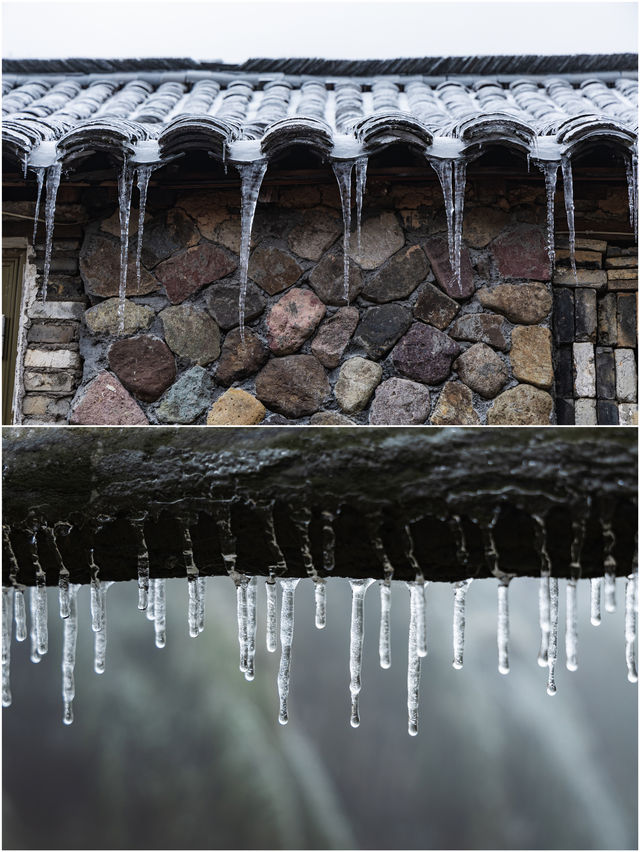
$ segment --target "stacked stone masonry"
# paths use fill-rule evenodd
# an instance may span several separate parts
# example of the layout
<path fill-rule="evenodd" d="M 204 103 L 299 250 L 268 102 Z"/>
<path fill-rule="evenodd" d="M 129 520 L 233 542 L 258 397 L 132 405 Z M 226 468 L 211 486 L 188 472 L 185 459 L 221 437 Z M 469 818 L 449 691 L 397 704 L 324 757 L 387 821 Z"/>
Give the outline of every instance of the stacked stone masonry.
<path fill-rule="evenodd" d="M 448 260 L 446 219 L 439 184 L 371 180 L 365 198 L 360 248 L 354 231 L 351 242 L 349 305 L 343 299 L 342 217 L 337 186 L 330 182 L 301 186 L 264 186 L 253 227 L 244 343 L 238 325 L 239 188 L 176 191 L 152 183 L 149 191 L 139 284 L 136 277 L 137 210 L 132 210 L 124 336 L 118 336 L 119 225 L 114 188 L 60 188 L 47 303 L 35 299 L 30 313 L 24 367 L 23 423 L 122 424 L 457 424 L 636 423 L 636 328 L 637 249 L 627 240 L 577 239 L 577 278 L 573 277 L 563 233 L 557 234 L 557 266 L 552 275 L 546 249 L 544 182 L 487 178 L 467 182 L 460 289 L 456 286 Z M 627 189 L 621 182 L 582 184 L 576 196 L 576 215 L 590 221 L 593 230 L 610 231 L 610 216 L 626 217 Z M 33 215 L 33 201 L 8 200 L 5 212 Z M 36 245 L 35 267 L 42 268 L 42 245 Z M 559 223 L 563 209 L 561 189 L 555 201 Z"/>

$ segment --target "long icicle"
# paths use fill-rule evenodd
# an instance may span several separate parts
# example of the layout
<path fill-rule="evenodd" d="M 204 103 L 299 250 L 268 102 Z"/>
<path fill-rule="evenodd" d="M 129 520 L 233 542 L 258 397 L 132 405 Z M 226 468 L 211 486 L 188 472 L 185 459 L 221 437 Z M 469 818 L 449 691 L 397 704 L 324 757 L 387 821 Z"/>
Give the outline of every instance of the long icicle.
<path fill-rule="evenodd" d="M 361 690 L 362 676 L 362 659 L 364 636 L 364 597 L 367 589 L 375 580 L 368 578 L 366 579 L 349 579 L 352 592 L 352 602 L 350 636 L 350 684 L 351 708 L 350 723 L 353 728 L 360 726 L 359 703 L 359 695 Z"/>
<path fill-rule="evenodd" d="M 315 624 L 318 629 L 324 628 L 326 621 L 326 589 L 322 588 L 318 593 L 318 585 L 325 587 L 325 581 L 318 573 L 312 557 L 309 529 L 312 516 L 311 510 L 305 506 L 297 506 L 291 513 L 291 519 L 298 533 L 300 544 L 301 558 L 308 577 L 312 579 L 314 586 L 315 608 Z"/>
<path fill-rule="evenodd" d="M 365 157 L 357 159 L 355 169 L 356 191 L 356 216 L 357 252 L 359 256 L 361 253 L 361 230 L 363 203 L 366 185 L 367 170 L 368 164 L 368 158 Z"/>
<path fill-rule="evenodd" d="M 41 168 L 36 169 L 37 187 L 37 191 L 34 215 L 34 223 L 32 237 L 32 244 L 35 248 L 37 233 L 39 216 L 41 199 L 45 173 L 45 169 Z"/>
<path fill-rule="evenodd" d="M 2 707 L 10 707 L 12 700 L 10 684 L 10 662 L 11 640 L 11 632 L 13 616 L 13 595 L 14 591 L 12 587 L 2 587 Z"/>
<path fill-rule="evenodd" d="M 80 587 L 78 584 L 70 584 L 70 614 L 63 622 L 62 680 L 63 716 L 64 725 L 71 725 L 74 719 L 72 703 L 75 696 L 75 685 L 74 674 L 76 655 L 78 621 L 77 614 L 77 594 Z"/>
<path fill-rule="evenodd" d="M 366 519 L 370 537 L 378 562 L 383 571 L 383 580 L 380 586 L 380 616 L 379 639 L 379 662 L 382 669 L 389 669 L 391 665 L 390 628 L 391 604 L 391 584 L 393 577 L 394 569 L 386 552 L 380 533 L 380 529 L 382 521 L 380 513 L 376 513 Z"/>
<path fill-rule="evenodd" d="M 616 608 L 616 580 L 617 564 L 614 551 L 616 542 L 615 534 L 612 523 L 614 507 L 613 501 L 608 500 L 603 507 L 600 519 L 603 542 L 604 588 L 605 611 L 614 612 Z"/>
<path fill-rule="evenodd" d="M 214 504 L 213 510 L 219 541 L 222 559 L 228 574 L 234 583 L 236 594 L 236 603 L 238 627 L 238 637 L 240 656 L 240 672 L 246 672 L 247 624 L 246 587 L 249 578 L 237 572 L 236 567 L 237 558 L 236 539 L 232 532 L 231 525 L 231 507 L 229 502 Z"/>
<path fill-rule="evenodd" d="M 422 596 L 421 589 L 414 583 L 406 583 L 410 593 L 410 617 L 408 641 L 407 699 L 408 719 L 408 732 L 410 736 L 416 736 L 418 732 L 419 694 L 421 661 L 418 651 L 418 615 L 419 601 Z"/>
<path fill-rule="evenodd" d="M 454 170 L 455 187 L 454 202 L 454 262 L 453 271 L 456 284 L 460 293 L 462 292 L 461 279 L 461 255 L 464 207 L 466 184 L 466 161 L 461 159 L 455 161 Z"/>
<path fill-rule="evenodd" d="M 133 170 L 125 157 L 118 178 L 118 194 L 120 229 L 120 270 L 117 315 L 119 336 L 124 334 L 125 324 L 125 309 L 128 261 L 129 226 L 133 180 Z"/>
<path fill-rule="evenodd" d="M 40 663 L 41 657 L 38 651 L 38 641 L 36 625 L 37 621 L 38 597 L 38 588 L 32 585 L 29 590 L 30 629 L 30 659 L 32 663 Z"/>
<path fill-rule="evenodd" d="M 155 586 L 156 580 L 149 578 L 148 600 L 148 604 L 145 613 L 147 620 L 151 621 L 155 621 Z"/>
<path fill-rule="evenodd" d="M 137 538 L 137 576 L 138 598 L 138 608 L 141 612 L 147 610 L 149 603 L 150 588 L 149 569 L 150 571 L 148 549 L 144 533 L 145 515 L 131 519 L 131 525 Z"/>
<path fill-rule="evenodd" d="M 350 248 L 351 214 L 351 191 L 353 167 L 356 161 L 351 160 L 333 161 L 332 166 L 338 184 L 341 201 L 343 221 L 343 296 L 345 304 L 349 304 L 349 272 L 350 260 L 349 256 Z"/>
<path fill-rule="evenodd" d="M 428 582 L 424 580 L 423 573 L 417 560 L 414 553 L 414 543 L 409 524 L 406 524 L 402 529 L 401 537 L 404 555 L 410 566 L 412 573 L 416 573 L 414 582 L 420 589 L 420 595 L 416 602 L 417 610 L 417 652 L 420 657 L 426 657 L 428 652 L 427 642 L 426 607 L 425 595 Z"/>
<path fill-rule="evenodd" d="M 47 168 L 45 206 L 45 253 L 43 273 L 42 296 L 42 302 L 46 303 L 49 274 L 51 262 L 53 235 L 55 218 L 56 200 L 61 178 L 62 168 L 61 164 L 57 163 Z"/>
<path fill-rule="evenodd" d="M 240 657 L 239 668 L 242 673 L 246 673 L 247 669 L 247 586 L 249 579 L 246 575 L 238 575 L 239 578 L 236 582 L 236 601 L 239 649 L 240 653 Z"/>
<path fill-rule="evenodd" d="M 597 626 L 601 624 L 601 602 L 603 583 L 604 581 L 602 577 L 598 577 L 590 579 L 590 600 L 591 604 L 590 611 L 590 618 L 592 626 Z"/>
<path fill-rule="evenodd" d="M 155 167 L 147 165 L 137 167 L 137 186 L 139 193 L 139 210 L 138 229 L 136 253 L 136 275 L 138 288 L 140 287 L 141 277 L 141 256 L 143 241 L 144 223 L 146 212 L 147 195 L 150 178 Z"/>
<path fill-rule="evenodd" d="M 267 169 L 267 161 L 261 161 L 236 166 L 240 174 L 241 180 L 241 231 L 240 264 L 239 322 L 241 340 L 244 345 L 245 338 L 245 330 L 244 326 L 246 294 L 248 278 L 248 269 L 252 227 L 259 194 L 263 179 Z"/>
<path fill-rule="evenodd" d="M 574 277 L 574 279 L 577 283 L 577 275 L 575 253 L 575 221 L 574 219 L 575 213 L 573 187 L 573 182 L 572 167 L 570 159 L 566 156 L 562 158 L 561 164 L 563 179 L 563 187 L 565 207 L 569 234 L 569 246 L 571 267 Z"/>
<path fill-rule="evenodd" d="M 453 667 L 458 670 L 463 668 L 465 633 L 466 620 L 465 615 L 467 590 L 472 581 L 472 577 L 462 581 L 456 582 L 454 588 L 453 640 Z"/>
<path fill-rule="evenodd" d="M 499 579 L 498 592 L 498 620 L 497 633 L 498 655 L 498 670 L 500 674 L 508 674 L 510 669 L 509 658 L 509 615 L 508 592 L 511 577 L 504 576 Z"/>
<path fill-rule="evenodd" d="M 190 637 L 194 638 L 199 635 L 199 614 L 200 608 L 198 579 L 199 573 L 195 563 L 193 552 L 193 546 L 188 521 L 184 519 L 179 519 L 182 534 L 183 558 L 187 575 L 188 587 L 188 629 Z"/>
<path fill-rule="evenodd" d="M 558 579 L 551 577 L 549 581 L 550 593 L 550 623 L 549 640 L 547 658 L 548 671 L 547 694 L 551 696 L 556 694 L 555 671 L 557 659 L 558 639 L 558 602 L 559 596 Z"/>
<path fill-rule="evenodd" d="M 157 648 L 164 648 L 166 645 L 166 578 L 157 578 L 154 583 L 154 605 L 153 609 L 154 617 L 155 643 Z"/>
<path fill-rule="evenodd" d="M 540 166 L 543 172 L 545 182 L 547 222 L 547 251 L 549 262 L 550 273 L 553 273 L 555 266 L 555 197 L 557 182 L 557 178 L 559 163 L 555 162 L 545 162 Z"/>
<path fill-rule="evenodd" d="M 202 633 L 204 631 L 205 623 L 205 611 L 206 589 L 206 577 L 198 576 L 196 581 L 198 596 L 198 602 L 197 621 L 198 633 Z"/>
<path fill-rule="evenodd" d="M 10 527 L 3 523 L 3 541 L 6 549 L 9 562 L 9 578 L 11 586 L 14 590 L 13 600 L 14 600 L 13 610 L 15 622 L 15 635 L 16 641 L 21 642 L 27 638 L 26 607 L 25 596 L 25 587 L 17 581 L 17 576 L 19 572 L 19 567 L 11 541 L 10 534 Z"/>
<path fill-rule="evenodd" d="M 546 542 L 546 523 L 544 515 L 535 514 L 531 517 L 534 522 L 534 542 L 540 561 L 539 592 L 538 596 L 539 606 L 539 623 L 541 634 L 541 643 L 538 655 L 538 665 L 545 668 L 548 664 L 548 655 L 551 625 L 550 621 L 551 617 L 550 612 L 550 583 L 551 565 Z"/>
<path fill-rule="evenodd" d="M 263 520 L 267 544 L 270 554 L 269 575 L 265 585 L 267 601 L 266 624 L 266 647 L 269 652 L 275 652 L 277 645 L 277 592 L 276 577 L 281 576 L 286 573 L 287 567 L 285 559 L 277 540 L 272 503 L 257 506 Z"/>
<path fill-rule="evenodd" d="M 566 666 L 568 670 L 573 671 L 578 669 L 577 650 L 578 639 L 577 620 L 577 585 L 582 573 L 581 556 L 586 530 L 586 526 L 590 508 L 590 501 L 588 497 L 582 504 L 574 506 L 572 512 L 572 538 L 570 552 L 570 577 L 566 585 L 566 619 L 565 642 Z"/>
<path fill-rule="evenodd" d="M 281 654 L 277 683 L 279 698 L 279 716 L 278 720 L 281 725 L 286 725 L 289 719 L 288 712 L 288 701 L 290 682 L 290 674 L 294 625 L 294 602 L 295 590 L 299 582 L 299 578 L 280 578 L 281 594 L 280 632 Z"/>
<path fill-rule="evenodd" d="M 59 527 L 66 529 L 67 535 L 70 531 L 71 527 L 67 524 L 60 523 L 53 527 L 45 526 L 42 528 L 47 535 L 58 566 L 58 586 L 59 608 L 60 616 L 63 620 L 68 617 L 70 612 L 70 599 L 69 594 L 70 573 L 63 560 L 57 541 L 56 529 Z"/>
<path fill-rule="evenodd" d="M 453 170 L 453 162 L 449 160 L 428 159 L 430 164 L 436 173 L 439 179 L 443 194 L 447 226 L 449 260 L 452 273 L 455 268 L 455 248 L 454 225 L 454 212 L 455 208 L 454 195 Z"/>
<path fill-rule="evenodd" d="M 637 630 L 637 568 L 636 571 L 629 575 L 626 580 L 625 595 L 625 655 L 627 667 L 627 675 L 628 681 L 634 683 L 638 680 L 635 645 Z"/>
<path fill-rule="evenodd" d="M 95 633 L 94 642 L 94 671 L 98 674 L 104 673 L 106 664 L 107 630 L 107 621 L 106 596 L 108 589 L 112 586 L 114 581 L 100 581 L 99 588 L 99 593 L 101 597 L 101 605 L 103 613 L 101 629 Z"/>
<path fill-rule="evenodd" d="M 271 653 L 275 652 L 277 645 L 277 586 L 275 578 L 267 580 L 265 584 L 266 596 L 266 649 Z"/>
<path fill-rule="evenodd" d="M 102 629 L 104 618 L 103 601 L 100 589 L 99 568 L 94 559 L 94 548 L 90 548 L 89 555 L 89 566 L 91 575 L 90 586 L 90 595 L 91 627 L 93 632 L 96 633 Z"/>
<path fill-rule="evenodd" d="M 631 227 L 633 228 L 636 242 L 638 238 L 638 161 L 637 153 L 629 153 L 625 160 L 625 164 L 627 180 L 629 211 L 629 216 Z"/>
<path fill-rule="evenodd" d="M 35 620 L 35 631 L 38 656 L 43 657 L 48 651 L 48 618 L 47 597 L 46 576 L 41 566 L 39 559 L 37 536 L 37 531 L 33 530 L 31 535 L 30 542 L 30 546 L 32 561 L 35 571 L 35 597 L 36 601 Z"/>
<path fill-rule="evenodd" d="M 246 588 L 247 620 L 246 641 L 246 661 L 245 680 L 252 681 L 255 676 L 256 631 L 257 629 L 257 609 L 256 605 L 257 583 L 257 577 L 254 576 L 249 579 Z"/>

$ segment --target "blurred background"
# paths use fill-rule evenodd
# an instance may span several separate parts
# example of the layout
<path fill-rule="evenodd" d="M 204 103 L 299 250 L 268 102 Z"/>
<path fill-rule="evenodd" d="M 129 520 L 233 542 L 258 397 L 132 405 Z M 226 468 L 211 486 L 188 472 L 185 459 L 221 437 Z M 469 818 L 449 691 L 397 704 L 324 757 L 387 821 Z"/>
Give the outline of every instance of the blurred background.
<path fill-rule="evenodd" d="M 235 593 L 229 578 L 208 580 L 207 627 L 197 639 L 187 637 L 187 580 L 169 580 L 167 648 L 155 649 L 152 625 L 138 609 L 135 583 L 116 583 L 107 594 L 109 631 L 106 674 L 94 675 L 88 586 L 81 589 L 74 725 L 63 727 L 60 666 L 62 633 L 55 590 L 49 592 L 50 652 L 37 666 L 29 662 L 29 641 L 12 645 L 12 706 L 3 711 L 3 849 L 637 849 L 637 689 L 627 682 L 624 652 L 624 580 L 618 580 L 618 609 L 595 628 L 589 622 L 589 584 L 579 585 L 579 671 L 566 671 L 562 641 L 555 698 L 546 695 L 546 670 L 538 668 L 537 580 L 517 579 L 511 583 L 511 674 L 497 674 L 495 581 L 475 580 L 468 591 L 465 666 L 460 672 L 451 668 L 453 588 L 447 584 L 428 585 L 429 655 L 423 660 L 419 736 L 407 735 L 406 680 L 409 593 L 404 584 L 393 584 L 391 670 L 378 667 L 379 594 L 376 584 L 367 591 L 361 727 L 350 728 L 348 683 L 350 592 L 347 580 L 329 581 L 327 629 L 315 630 L 312 581 L 302 580 L 297 589 L 289 726 L 278 725 L 276 676 L 280 653 L 267 654 L 264 639 L 265 586 L 258 585 L 259 627 L 255 682 L 248 683 L 238 669 Z M 564 615 L 564 584 L 561 580 L 561 620 Z"/>

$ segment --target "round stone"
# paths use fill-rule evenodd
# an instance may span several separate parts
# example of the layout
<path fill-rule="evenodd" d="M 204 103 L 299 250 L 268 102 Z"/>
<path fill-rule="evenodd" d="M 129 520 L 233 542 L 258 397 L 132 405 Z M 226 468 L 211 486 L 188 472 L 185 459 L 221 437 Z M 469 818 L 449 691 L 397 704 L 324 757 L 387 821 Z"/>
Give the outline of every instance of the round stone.
<path fill-rule="evenodd" d="M 207 312 L 191 305 L 181 305 L 167 308 L 160 313 L 166 342 L 174 353 L 180 357 L 185 358 L 199 365 L 205 365 L 216 359 L 220 353 L 220 331 L 218 326 Z"/>
<path fill-rule="evenodd" d="M 460 355 L 453 365 L 462 381 L 470 388 L 486 398 L 494 398 L 508 380 L 508 370 L 501 358 L 490 347 L 483 343 L 476 343 Z"/>
<path fill-rule="evenodd" d="M 346 361 L 342 366 L 335 387 L 335 397 L 342 410 L 349 414 L 353 414 L 365 408 L 375 388 L 382 379 L 382 368 L 379 364 L 360 357 L 355 357 Z"/>
<path fill-rule="evenodd" d="M 548 425 L 553 406 L 552 397 L 546 392 L 532 386 L 522 384 L 503 392 L 497 397 L 488 412 L 487 421 L 490 425 Z"/>
<path fill-rule="evenodd" d="M 271 359 L 259 373 L 255 383 L 257 397 L 271 410 L 293 419 L 314 414 L 329 396 L 330 388 L 326 373 L 318 360 L 311 355 L 300 354 Z"/>
<path fill-rule="evenodd" d="M 312 333 L 320 322 L 326 311 L 325 306 L 313 292 L 297 288 L 293 288 L 283 295 L 270 311 L 267 320 L 268 340 L 270 349 L 276 354 L 282 355 L 294 353 Z"/>
<path fill-rule="evenodd" d="M 111 346 L 108 355 L 109 366 L 116 374 L 125 388 L 146 402 L 154 402 L 173 383 L 176 373 L 174 356 L 163 341 L 149 335 L 143 335 L 118 341 Z"/>
<path fill-rule="evenodd" d="M 411 379 L 428 384 L 437 384 L 447 378 L 451 371 L 451 366 L 453 361 L 461 351 L 460 346 L 447 335 L 433 327 L 419 323 L 415 323 L 398 343 L 392 353 L 393 362 L 397 370 Z"/>
<path fill-rule="evenodd" d="M 424 385 L 404 379 L 394 377 L 387 380 L 378 386 L 369 414 L 369 423 L 375 425 L 412 425 L 425 423 L 430 409 L 430 396 L 429 391 Z"/>

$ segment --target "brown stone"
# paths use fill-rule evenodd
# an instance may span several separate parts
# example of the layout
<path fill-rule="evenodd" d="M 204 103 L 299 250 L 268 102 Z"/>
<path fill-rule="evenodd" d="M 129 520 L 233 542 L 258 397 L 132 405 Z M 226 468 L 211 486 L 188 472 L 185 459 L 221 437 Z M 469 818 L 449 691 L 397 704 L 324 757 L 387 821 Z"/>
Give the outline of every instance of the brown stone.
<path fill-rule="evenodd" d="M 536 226 L 522 223 L 510 228 L 502 233 L 493 241 L 491 249 L 498 266 L 501 277 L 506 277 L 531 279 L 541 281 L 547 281 L 550 277 L 550 270 L 544 233 L 542 229 Z"/>
<path fill-rule="evenodd" d="M 395 347 L 392 354 L 393 362 L 397 370 L 411 379 L 428 384 L 436 384 L 447 378 L 451 371 L 452 362 L 460 352 L 460 346 L 443 332 L 422 323 L 414 323 L 408 331 Z"/>
<path fill-rule="evenodd" d="M 349 426 L 356 425 L 354 421 L 344 415 L 334 411 L 322 411 L 312 415 L 309 421 L 310 425 L 319 426 Z"/>
<path fill-rule="evenodd" d="M 510 216 L 498 207 L 470 207 L 464 211 L 463 224 L 463 240 L 471 247 L 480 249 L 485 247 L 509 224 Z"/>
<path fill-rule="evenodd" d="M 472 404 L 472 393 L 470 388 L 458 381 L 447 381 L 442 390 L 430 420 L 430 424 L 443 426 L 456 425 L 476 425 L 480 423 L 480 419 Z"/>
<path fill-rule="evenodd" d="M 156 275 L 165 287 L 168 297 L 172 304 L 179 304 L 203 286 L 224 277 L 236 269 L 238 263 L 226 252 L 217 246 L 206 242 L 188 249 L 182 253 L 160 263 L 155 270 Z"/>
<path fill-rule="evenodd" d="M 574 256 L 576 264 L 588 268 L 600 268 L 602 264 L 602 254 L 599 252 L 575 250 Z M 565 266 L 570 265 L 571 259 L 571 254 L 569 250 L 561 249 L 557 249 L 555 253 L 556 263 L 560 266 Z"/>
<path fill-rule="evenodd" d="M 605 262 L 605 268 L 621 268 L 632 269 L 637 275 L 638 261 L 637 257 L 617 256 L 619 257 L 608 257 Z"/>
<path fill-rule="evenodd" d="M 267 318 L 268 341 L 270 349 L 277 355 L 293 354 L 313 332 L 325 314 L 326 309 L 324 305 L 312 291 L 295 288 L 284 294 L 272 308 Z"/>
<path fill-rule="evenodd" d="M 460 309 L 460 305 L 431 283 L 425 283 L 419 293 L 418 298 L 413 308 L 413 313 L 416 318 L 441 330 L 445 329 L 451 322 Z"/>
<path fill-rule="evenodd" d="M 343 307 L 321 324 L 312 342 L 311 347 L 312 354 L 326 367 L 331 369 L 337 367 L 344 351 L 356 328 L 359 318 L 359 310 L 355 307 Z"/>
<path fill-rule="evenodd" d="M 258 246 L 251 256 L 249 266 L 248 274 L 262 289 L 270 295 L 279 293 L 296 282 L 302 274 L 303 270 L 299 263 L 289 254 L 276 247 Z"/>
<path fill-rule="evenodd" d="M 457 372 L 462 382 L 485 398 L 494 398 L 508 380 L 508 369 L 502 360 L 490 347 L 483 343 L 476 343 L 460 355 L 453 365 Z"/>
<path fill-rule="evenodd" d="M 229 209 L 230 205 L 237 206 L 238 198 L 228 191 L 212 190 L 198 191 L 181 197 L 176 205 L 186 211 L 190 217 L 194 219 L 202 236 L 211 241 L 217 242 L 217 229 L 224 221 L 229 219 L 231 214 Z M 236 230 L 240 230 L 238 221 Z"/>
<path fill-rule="evenodd" d="M 552 306 L 552 297 L 547 286 L 541 283 L 534 282 L 527 284 L 501 284 L 491 289 L 483 288 L 476 292 L 476 297 L 482 306 L 503 314 L 512 322 L 528 324 L 538 323 L 548 315 Z"/>
<path fill-rule="evenodd" d="M 119 209 L 116 209 L 112 215 L 100 223 L 100 230 L 104 231 L 119 239 L 121 232 Z M 131 211 L 129 225 L 129 236 L 131 237 L 136 235 L 138 231 L 139 213 L 138 209 L 132 208 Z M 146 212 L 145 217 L 145 223 L 149 221 L 151 217 Z"/>
<path fill-rule="evenodd" d="M 344 290 L 344 256 L 341 249 L 334 249 L 327 253 L 311 272 L 309 278 L 309 283 L 321 300 L 328 305 L 345 305 Z M 353 302 L 360 293 L 363 286 L 363 278 L 361 270 L 350 259 L 349 266 L 349 302 Z"/>
<path fill-rule="evenodd" d="M 149 335 L 116 341 L 111 347 L 108 354 L 109 366 L 116 374 L 125 388 L 146 402 L 154 402 L 171 385 L 175 378 L 176 372 L 174 356 L 164 342 Z"/>
<path fill-rule="evenodd" d="M 362 290 L 363 297 L 377 303 L 384 303 L 407 298 L 427 275 L 429 271 L 429 265 L 422 249 L 417 244 L 404 248 L 391 257 L 385 266 L 372 276 L 365 284 Z"/>
<path fill-rule="evenodd" d="M 230 329 L 239 324 L 239 304 L 240 284 L 230 281 L 224 281 L 215 284 L 207 289 L 205 297 L 207 308 L 218 324 L 224 330 Z M 265 299 L 258 287 L 251 282 L 248 282 L 245 297 L 245 309 L 244 314 L 245 324 L 255 319 L 263 313 L 265 306 Z"/>
<path fill-rule="evenodd" d="M 497 397 L 488 412 L 487 420 L 490 425 L 548 425 L 553 405 L 552 397 L 546 392 L 529 385 L 519 385 L 505 391 Z"/>
<path fill-rule="evenodd" d="M 324 207 L 320 207 L 315 209 L 305 210 L 302 216 L 302 222 L 292 228 L 287 240 L 289 246 L 298 256 L 309 260 L 318 261 L 324 253 L 335 241 L 342 231 L 342 222 L 337 216 L 334 210 Z"/>
<path fill-rule="evenodd" d="M 307 183 L 302 185 L 286 186 L 278 188 L 277 201 L 280 207 L 287 208 L 301 209 L 308 208 L 317 208 L 322 202 L 322 198 L 320 187 L 311 183 Z"/>
<path fill-rule="evenodd" d="M 163 324 L 165 340 L 173 352 L 180 357 L 188 359 L 194 363 L 201 365 L 205 365 L 216 359 L 220 353 L 220 328 L 207 312 L 191 305 L 180 305 L 166 308 L 159 314 Z"/>
<path fill-rule="evenodd" d="M 516 326 L 512 332 L 512 344 L 510 356 L 514 377 L 520 381 L 546 389 L 551 388 L 553 381 L 553 373 L 551 335 L 549 329 L 537 326 Z"/>
<path fill-rule="evenodd" d="M 120 244 L 108 237 L 96 234 L 85 237 L 79 259 L 79 266 L 86 293 L 90 295 L 101 297 L 117 296 L 119 292 L 120 270 Z M 126 296 L 144 295 L 159 290 L 159 284 L 153 274 L 142 268 L 139 286 L 137 282 L 135 263 L 135 252 L 130 252 L 127 273 Z"/>
<path fill-rule="evenodd" d="M 217 367 L 216 378 L 218 382 L 224 385 L 231 385 L 234 381 L 239 381 L 252 375 L 264 364 L 268 357 L 268 350 L 256 335 L 247 329 L 245 333 L 245 341 L 242 343 L 239 329 L 234 329 L 226 335 Z"/>
<path fill-rule="evenodd" d="M 460 273 L 460 283 L 456 280 L 449 260 L 448 243 L 446 238 L 439 236 L 433 236 L 426 240 L 424 246 L 438 284 L 443 291 L 452 298 L 459 299 L 467 298 L 473 294 L 475 287 L 473 280 L 473 271 L 468 250 L 463 246 L 461 250 Z"/>
<path fill-rule="evenodd" d="M 292 418 L 297 418 L 315 413 L 329 396 L 330 388 L 326 374 L 320 362 L 311 355 L 300 354 L 271 359 L 257 376 L 255 384 L 257 397 L 271 410 Z"/>
<path fill-rule="evenodd" d="M 149 268 L 153 268 L 160 262 L 178 252 L 197 244 L 200 238 L 200 234 L 193 221 L 181 208 L 173 208 L 154 218 L 144 229 L 141 258 L 144 265 Z"/>
<path fill-rule="evenodd" d="M 376 269 L 389 258 L 403 247 L 405 243 L 405 235 L 394 212 L 385 211 L 379 215 L 367 218 L 362 221 L 360 253 L 358 251 L 357 240 L 352 237 L 351 244 L 350 257 L 362 268 L 368 270 Z"/>
<path fill-rule="evenodd" d="M 482 342 L 501 350 L 505 350 L 508 346 L 506 336 L 507 328 L 504 319 L 497 314 L 483 313 L 464 314 L 456 320 L 448 333 L 455 339 L 473 342 Z"/>
<path fill-rule="evenodd" d="M 211 408 L 207 416 L 207 425 L 213 426 L 234 425 L 256 425 L 263 420 L 266 412 L 264 406 L 249 393 L 241 389 L 230 388 L 218 398 Z"/>
<path fill-rule="evenodd" d="M 148 425 L 147 418 L 139 406 L 125 389 L 118 379 L 107 371 L 103 371 L 88 384 L 80 401 L 76 405 L 70 417 L 70 424 L 75 425 Z"/>

